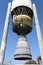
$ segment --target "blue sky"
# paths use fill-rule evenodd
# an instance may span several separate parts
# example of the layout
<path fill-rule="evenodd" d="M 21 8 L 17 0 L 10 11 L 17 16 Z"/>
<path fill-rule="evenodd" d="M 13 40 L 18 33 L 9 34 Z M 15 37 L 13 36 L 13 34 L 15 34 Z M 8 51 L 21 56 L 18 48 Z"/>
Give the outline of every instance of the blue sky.
<path fill-rule="evenodd" d="M 5 57 L 5 61 L 13 61 L 14 59 L 13 60 L 14 56 L 14 53 L 15 51 L 18 38 L 18 35 L 12 32 L 12 19 L 10 15 L 10 23 L 8 33 L 7 43 Z M 38 43 L 36 31 L 35 27 L 34 27 L 31 33 L 27 35 L 28 43 L 29 43 L 32 56 L 32 58 L 36 60 L 37 58 L 40 54 Z M 13 0 L 0 0 L 0 45 L 1 47 L 1 43 L 3 32 L 5 20 L 7 10 L 8 2 L 11 2 Z M 38 15 L 40 25 L 42 36 L 43 39 L 43 0 L 32 0 L 32 2 L 34 2 L 36 4 Z M 34 22 L 34 17 L 32 21 Z M 34 24 L 34 23 L 33 22 L 33 24 Z M 16 61 L 15 60 L 15 62 L 16 62 Z"/>

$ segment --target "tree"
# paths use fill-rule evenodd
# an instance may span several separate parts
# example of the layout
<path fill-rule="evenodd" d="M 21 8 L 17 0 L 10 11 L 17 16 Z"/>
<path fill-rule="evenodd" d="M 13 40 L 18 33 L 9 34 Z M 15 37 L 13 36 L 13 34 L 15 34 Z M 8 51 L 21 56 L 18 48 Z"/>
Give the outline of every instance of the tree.
<path fill-rule="evenodd" d="M 25 65 L 28 64 L 37 64 L 35 60 L 28 60 L 25 64 Z"/>
<path fill-rule="evenodd" d="M 37 60 L 39 64 L 40 64 L 42 60 L 41 61 L 41 56 L 38 56 Z"/>

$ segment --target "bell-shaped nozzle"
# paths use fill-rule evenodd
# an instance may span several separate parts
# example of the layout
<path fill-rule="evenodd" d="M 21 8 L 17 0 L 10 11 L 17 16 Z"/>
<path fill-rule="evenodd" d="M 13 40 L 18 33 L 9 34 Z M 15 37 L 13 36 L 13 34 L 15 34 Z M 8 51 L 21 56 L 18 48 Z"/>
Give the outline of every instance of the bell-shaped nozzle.
<path fill-rule="evenodd" d="M 18 40 L 16 49 L 14 57 L 14 59 L 19 60 L 28 60 L 32 59 L 32 54 L 31 56 L 30 48 L 29 48 L 27 40 L 25 36 L 20 36 Z"/>

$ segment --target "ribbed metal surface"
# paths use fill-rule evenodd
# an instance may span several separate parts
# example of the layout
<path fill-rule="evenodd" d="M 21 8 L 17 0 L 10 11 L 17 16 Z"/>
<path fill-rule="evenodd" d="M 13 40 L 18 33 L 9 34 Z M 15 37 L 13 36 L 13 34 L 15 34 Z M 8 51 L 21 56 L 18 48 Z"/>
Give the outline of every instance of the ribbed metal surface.
<path fill-rule="evenodd" d="M 32 19 L 33 15 L 33 11 L 29 8 L 26 6 L 22 6 L 24 5 L 20 6 L 19 6 L 13 9 L 15 10 L 12 11 L 12 15 L 17 15 L 24 14 L 30 16 Z"/>
<path fill-rule="evenodd" d="M 28 43 L 25 36 L 20 36 L 18 40 L 18 41 L 15 53 L 14 58 L 17 60 L 22 60 L 31 59 L 32 57 L 29 46 L 28 47 Z"/>

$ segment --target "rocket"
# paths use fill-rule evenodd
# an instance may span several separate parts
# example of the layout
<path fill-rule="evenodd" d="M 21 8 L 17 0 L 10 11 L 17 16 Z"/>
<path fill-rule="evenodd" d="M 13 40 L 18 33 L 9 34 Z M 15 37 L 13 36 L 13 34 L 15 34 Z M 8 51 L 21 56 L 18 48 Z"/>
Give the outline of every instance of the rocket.
<path fill-rule="evenodd" d="M 30 46 L 27 44 L 29 44 L 27 40 L 26 35 L 32 31 L 32 19 L 33 15 L 32 4 L 31 0 L 23 0 L 25 1 L 21 0 L 20 1 L 18 0 L 13 0 L 12 3 L 12 10 L 11 8 L 12 20 L 13 20 L 12 23 L 12 28 L 13 32 L 17 34 L 19 37 L 16 48 L 14 56 L 15 61 L 16 60 L 28 60 L 32 59 L 32 56 L 30 50 Z"/>
<path fill-rule="evenodd" d="M 30 47 L 28 46 L 28 42 L 26 38 L 26 35 L 32 31 L 32 17 L 34 16 L 35 19 L 36 29 L 38 40 L 38 42 L 40 50 L 42 60 L 43 62 L 43 43 L 41 34 L 39 22 L 37 14 L 37 12 L 35 4 L 34 3 L 33 5 L 31 0 L 23 0 L 25 1 L 21 0 L 13 0 L 12 2 L 12 6 L 10 2 L 8 5 L 8 8 L 5 22 L 4 30 L 1 44 L 0 53 L 0 63 L 3 63 L 4 62 L 5 52 L 6 48 L 6 44 L 8 31 L 9 26 L 8 28 L 9 24 L 10 14 L 12 15 L 12 28 L 13 32 L 15 32 L 18 36 L 19 34 L 19 40 L 18 38 L 17 46 L 15 52 L 14 59 L 19 60 L 21 60 L 26 59 L 24 60 L 30 59 L 28 60 L 32 59 L 32 56 L 30 51 Z M 33 16 L 33 14 L 34 14 L 34 15 Z"/>

